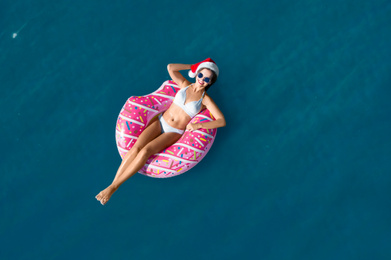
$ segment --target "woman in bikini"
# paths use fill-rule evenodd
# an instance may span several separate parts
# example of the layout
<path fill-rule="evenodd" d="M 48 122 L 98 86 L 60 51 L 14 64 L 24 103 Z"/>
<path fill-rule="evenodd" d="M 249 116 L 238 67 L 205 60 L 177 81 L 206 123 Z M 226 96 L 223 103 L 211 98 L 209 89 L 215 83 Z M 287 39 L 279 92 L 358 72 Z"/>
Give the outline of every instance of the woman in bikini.
<path fill-rule="evenodd" d="M 96 198 L 102 205 L 106 204 L 114 192 L 128 179 L 140 170 L 144 165 L 150 156 L 177 142 L 181 137 L 185 129 L 192 131 L 196 130 L 200 128 L 207 129 L 222 127 L 226 125 L 225 119 L 223 114 L 206 91 L 217 79 L 219 71 L 217 65 L 209 58 L 194 65 L 184 64 L 169 64 L 167 67 L 170 77 L 176 82 L 180 89 L 176 95 L 172 104 L 163 114 L 151 121 L 146 129 L 142 132 L 134 146 L 130 150 L 123 159 L 112 183 L 105 189 L 98 194 Z M 212 114 L 216 120 L 204 123 L 189 123 L 194 116 L 206 107 Z M 178 71 L 190 69 L 189 76 L 197 80 L 192 84 Z"/>

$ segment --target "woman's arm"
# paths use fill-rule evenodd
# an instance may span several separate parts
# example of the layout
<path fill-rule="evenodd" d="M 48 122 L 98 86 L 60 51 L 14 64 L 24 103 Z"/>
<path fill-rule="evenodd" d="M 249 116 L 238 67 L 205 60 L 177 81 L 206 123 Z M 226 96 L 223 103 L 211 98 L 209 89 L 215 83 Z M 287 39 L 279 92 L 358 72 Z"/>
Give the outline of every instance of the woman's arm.
<path fill-rule="evenodd" d="M 190 123 L 187 126 L 187 130 L 193 131 L 198 129 L 201 128 L 206 129 L 210 129 L 222 127 L 226 126 L 226 122 L 223 114 L 214 101 L 207 95 L 206 94 L 202 102 L 215 118 L 217 120 L 207 122 L 205 123 L 198 123 L 194 124 Z"/>
<path fill-rule="evenodd" d="M 177 85 L 181 88 L 188 86 L 191 83 L 178 71 L 183 70 L 187 70 L 191 69 L 191 65 L 189 64 L 168 64 L 167 69 L 172 80 L 177 83 Z"/>

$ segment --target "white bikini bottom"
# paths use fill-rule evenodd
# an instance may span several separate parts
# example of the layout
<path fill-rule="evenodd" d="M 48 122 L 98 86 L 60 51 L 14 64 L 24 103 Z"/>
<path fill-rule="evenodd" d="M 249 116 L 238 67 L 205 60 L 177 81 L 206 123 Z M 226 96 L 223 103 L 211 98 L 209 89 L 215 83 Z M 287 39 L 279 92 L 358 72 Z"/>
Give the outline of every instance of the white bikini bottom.
<path fill-rule="evenodd" d="M 159 116 L 160 126 L 161 124 L 162 133 L 172 132 L 180 134 L 183 134 L 184 132 L 184 130 L 177 129 L 169 125 L 164 119 L 161 113 Z"/>

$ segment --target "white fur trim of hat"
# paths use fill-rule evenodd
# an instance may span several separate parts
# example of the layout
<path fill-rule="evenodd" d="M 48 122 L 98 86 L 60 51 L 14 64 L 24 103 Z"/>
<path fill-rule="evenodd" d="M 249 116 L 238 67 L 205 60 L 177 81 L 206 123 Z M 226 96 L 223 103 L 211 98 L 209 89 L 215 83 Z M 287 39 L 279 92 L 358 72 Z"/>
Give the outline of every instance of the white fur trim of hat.
<path fill-rule="evenodd" d="M 216 75 L 217 77 L 219 74 L 219 70 L 216 64 L 211 58 L 208 58 L 204 60 L 191 66 L 191 70 L 189 70 L 188 74 L 190 78 L 195 78 L 197 71 L 202 70 L 200 69 L 206 68 L 212 70 Z"/>

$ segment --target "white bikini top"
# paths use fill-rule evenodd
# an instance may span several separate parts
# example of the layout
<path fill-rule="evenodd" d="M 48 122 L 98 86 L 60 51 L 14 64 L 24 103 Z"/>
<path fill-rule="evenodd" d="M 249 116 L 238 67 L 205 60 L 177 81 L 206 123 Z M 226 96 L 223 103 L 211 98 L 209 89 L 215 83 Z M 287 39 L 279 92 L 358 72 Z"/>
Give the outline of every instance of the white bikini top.
<path fill-rule="evenodd" d="M 200 111 L 202 106 L 202 102 L 205 92 L 203 93 L 201 98 L 197 101 L 193 101 L 186 104 L 185 105 L 186 99 L 186 90 L 190 87 L 188 86 L 185 88 L 183 88 L 179 90 L 174 99 L 173 103 L 179 106 L 180 107 L 192 118 L 197 115 L 199 111 Z"/>

